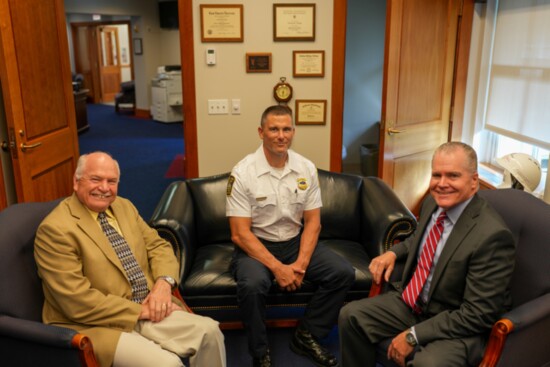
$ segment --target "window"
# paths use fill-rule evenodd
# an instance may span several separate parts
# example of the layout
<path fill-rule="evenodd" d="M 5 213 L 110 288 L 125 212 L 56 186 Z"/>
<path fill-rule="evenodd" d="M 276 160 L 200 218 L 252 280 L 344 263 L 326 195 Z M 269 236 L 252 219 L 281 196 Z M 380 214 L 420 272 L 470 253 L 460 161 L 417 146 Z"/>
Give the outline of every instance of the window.
<path fill-rule="evenodd" d="M 499 168 L 495 159 L 510 153 L 521 152 L 531 155 L 539 161 L 543 169 L 541 183 L 535 193 L 538 197 L 543 195 L 547 173 L 550 150 L 550 0 L 488 0 L 486 5 L 478 4 L 476 8 L 476 17 L 473 30 L 470 74 L 476 75 L 468 80 L 468 93 L 465 116 L 471 116 L 472 126 L 465 129 L 464 141 L 472 141 L 479 155 L 480 160 L 485 166 Z"/>

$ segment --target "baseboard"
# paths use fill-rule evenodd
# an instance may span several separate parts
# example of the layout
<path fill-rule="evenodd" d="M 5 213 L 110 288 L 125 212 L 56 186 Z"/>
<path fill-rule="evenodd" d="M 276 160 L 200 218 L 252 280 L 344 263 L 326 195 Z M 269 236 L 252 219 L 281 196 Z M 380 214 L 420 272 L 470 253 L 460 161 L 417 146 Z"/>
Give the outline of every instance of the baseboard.
<path fill-rule="evenodd" d="M 146 109 L 137 109 L 136 107 L 135 112 L 135 117 L 151 119 L 151 115 L 150 110 Z"/>

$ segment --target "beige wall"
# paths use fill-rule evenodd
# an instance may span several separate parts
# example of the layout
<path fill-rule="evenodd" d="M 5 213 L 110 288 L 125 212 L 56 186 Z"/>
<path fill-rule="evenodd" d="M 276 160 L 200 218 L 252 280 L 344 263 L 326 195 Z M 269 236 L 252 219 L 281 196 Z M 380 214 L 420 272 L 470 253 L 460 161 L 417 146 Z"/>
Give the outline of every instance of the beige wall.
<path fill-rule="evenodd" d="M 236 3 L 232 1 L 210 0 L 194 0 L 193 4 L 196 96 L 199 175 L 206 176 L 230 171 L 233 166 L 247 154 L 255 150 L 261 144 L 257 132 L 261 114 L 266 107 L 277 103 L 273 97 L 273 88 L 283 75 L 293 87 L 293 98 L 289 104 L 294 109 L 295 99 L 327 99 L 327 120 L 324 126 L 297 126 L 293 148 L 310 159 L 320 168 L 329 169 L 331 110 L 333 10 L 333 2 L 325 0 L 307 1 L 316 4 L 316 36 L 314 42 L 273 42 L 273 17 L 272 2 L 253 0 L 245 0 L 238 2 L 244 6 L 244 43 L 201 43 L 199 4 L 210 4 Z M 325 76 L 321 78 L 293 78 L 292 73 L 292 50 L 325 50 Z M 245 54 L 256 52 L 272 52 L 272 73 L 246 73 L 245 64 Z M 241 115 L 208 115 L 207 106 L 208 99 L 241 99 Z M 205 54 L 208 47 L 216 48 L 217 65 L 212 66 L 206 65 Z"/>

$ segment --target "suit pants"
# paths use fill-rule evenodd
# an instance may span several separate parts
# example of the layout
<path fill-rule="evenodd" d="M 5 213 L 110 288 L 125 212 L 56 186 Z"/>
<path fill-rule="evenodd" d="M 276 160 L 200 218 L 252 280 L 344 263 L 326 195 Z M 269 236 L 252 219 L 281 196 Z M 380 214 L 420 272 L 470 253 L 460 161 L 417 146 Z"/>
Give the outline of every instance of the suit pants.
<path fill-rule="evenodd" d="M 355 275 L 353 267 L 344 259 L 319 243 L 315 249 L 305 274 L 304 280 L 318 286 L 306 308 L 305 314 L 299 325 L 308 330 L 311 334 L 319 339 L 326 337 L 336 323 L 339 311 L 354 280 Z M 231 266 L 237 285 L 237 297 L 243 322 L 247 334 L 249 353 L 254 357 L 259 357 L 265 354 L 268 348 L 268 344 L 265 320 L 266 297 L 273 284 L 274 276 L 265 266 L 258 261 L 250 257 L 240 249 L 236 247 Z M 287 242 L 276 242 L 262 241 L 268 250 L 280 261 L 285 264 L 293 263 L 297 259 L 301 237 L 298 236 Z"/>
<path fill-rule="evenodd" d="M 139 321 L 132 332 L 123 332 L 118 342 L 113 364 L 114 367 L 148 367 L 152 366 L 179 367 L 183 365 L 180 357 L 189 357 L 190 367 L 197 367 L 207 366 L 212 367 L 222 367 L 226 366 L 224 339 L 223 335 L 218 326 L 218 322 L 212 319 L 183 311 L 175 311 L 159 323 L 148 321 Z"/>
<path fill-rule="evenodd" d="M 393 290 L 381 295 L 352 302 L 342 308 L 339 318 L 339 326 L 341 357 L 341 365 L 347 367 L 374 367 L 376 363 L 376 345 L 385 339 L 394 337 L 413 326 L 429 318 L 428 316 L 414 314 L 409 306 L 402 300 L 400 292 Z M 461 367 L 479 364 L 484 346 L 483 337 L 479 336 L 469 337 L 470 338 L 436 340 L 421 346 L 417 346 L 413 352 L 406 360 L 406 366 L 436 367 L 441 366 L 451 367 Z"/>

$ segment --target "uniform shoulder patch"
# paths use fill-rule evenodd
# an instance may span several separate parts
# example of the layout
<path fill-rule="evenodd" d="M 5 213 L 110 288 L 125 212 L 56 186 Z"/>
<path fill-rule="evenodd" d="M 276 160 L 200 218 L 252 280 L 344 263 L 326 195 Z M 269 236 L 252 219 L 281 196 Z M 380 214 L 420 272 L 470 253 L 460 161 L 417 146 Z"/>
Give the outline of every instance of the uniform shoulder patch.
<path fill-rule="evenodd" d="M 298 178 L 297 181 L 298 188 L 301 190 L 306 190 L 308 187 L 307 179 L 305 178 Z"/>
<path fill-rule="evenodd" d="M 228 179 L 228 182 L 226 190 L 226 194 L 227 196 L 231 196 L 233 185 L 235 181 L 235 177 L 232 175 L 230 175 Z"/>

